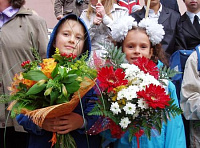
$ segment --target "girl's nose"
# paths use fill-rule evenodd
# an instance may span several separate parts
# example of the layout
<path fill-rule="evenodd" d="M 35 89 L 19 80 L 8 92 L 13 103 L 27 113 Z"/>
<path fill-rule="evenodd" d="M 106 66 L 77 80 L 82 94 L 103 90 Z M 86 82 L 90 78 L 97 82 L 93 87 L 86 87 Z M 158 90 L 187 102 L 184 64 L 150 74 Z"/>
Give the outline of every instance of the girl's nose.
<path fill-rule="evenodd" d="M 75 36 L 73 35 L 72 34 L 69 38 L 69 42 L 71 43 L 75 43 Z"/>
<path fill-rule="evenodd" d="M 139 54 L 140 52 L 140 47 L 136 47 L 135 46 L 134 53 Z"/>

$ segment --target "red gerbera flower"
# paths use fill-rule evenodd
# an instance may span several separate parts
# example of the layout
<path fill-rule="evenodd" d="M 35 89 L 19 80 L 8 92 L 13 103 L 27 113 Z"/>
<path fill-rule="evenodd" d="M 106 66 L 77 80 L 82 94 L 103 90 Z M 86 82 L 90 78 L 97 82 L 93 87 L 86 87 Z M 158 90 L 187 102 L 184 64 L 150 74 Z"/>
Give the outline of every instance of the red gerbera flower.
<path fill-rule="evenodd" d="M 147 58 L 143 57 L 139 57 L 133 64 L 134 64 L 139 67 L 140 70 L 144 71 L 145 74 L 148 73 L 153 76 L 157 79 L 158 79 L 159 75 L 159 71 L 156 64 L 151 60 Z"/>
<path fill-rule="evenodd" d="M 102 88 L 104 92 L 105 89 L 107 89 L 109 93 L 110 92 L 115 88 L 118 86 L 125 85 L 128 83 L 128 80 L 125 79 L 125 71 L 124 73 L 123 69 L 119 68 L 114 71 L 113 68 L 114 67 L 104 67 L 98 72 L 98 76 L 97 79 L 99 80 L 100 84 L 100 88 Z"/>
<path fill-rule="evenodd" d="M 146 89 L 141 91 L 137 92 L 138 98 L 144 98 L 148 104 L 150 108 L 151 107 L 155 109 L 158 107 L 159 108 L 165 108 L 165 106 L 169 106 L 169 103 L 170 99 L 169 95 L 166 94 L 165 89 L 160 86 L 155 86 L 157 85 L 150 84 L 148 88 L 147 86 Z"/>

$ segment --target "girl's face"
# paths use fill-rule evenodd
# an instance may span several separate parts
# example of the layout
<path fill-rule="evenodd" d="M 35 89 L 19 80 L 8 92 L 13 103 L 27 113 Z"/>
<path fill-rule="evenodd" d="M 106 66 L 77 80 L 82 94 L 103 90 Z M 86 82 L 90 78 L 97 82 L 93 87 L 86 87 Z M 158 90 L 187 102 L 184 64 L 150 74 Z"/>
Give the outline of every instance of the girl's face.
<path fill-rule="evenodd" d="M 84 39 L 85 41 L 84 34 L 85 34 L 83 26 L 77 21 L 75 20 L 68 20 L 62 24 L 58 30 L 58 34 L 57 32 L 55 43 L 54 46 L 58 48 L 60 51 L 60 53 L 65 53 L 69 54 L 72 53 L 78 56 L 82 53 L 84 45 Z"/>
<path fill-rule="evenodd" d="M 123 51 L 126 55 L 126 58 L 131 65 L 138 57 L 142 57 L 143 56 L 150 59 L 152 55 L 153 51 L 153 48 L 151 48 L 151 44 L 150 43 L 149 38 L 146 33 L 140 30 L 133 30 L 129 31 L 123 43 Z"/>

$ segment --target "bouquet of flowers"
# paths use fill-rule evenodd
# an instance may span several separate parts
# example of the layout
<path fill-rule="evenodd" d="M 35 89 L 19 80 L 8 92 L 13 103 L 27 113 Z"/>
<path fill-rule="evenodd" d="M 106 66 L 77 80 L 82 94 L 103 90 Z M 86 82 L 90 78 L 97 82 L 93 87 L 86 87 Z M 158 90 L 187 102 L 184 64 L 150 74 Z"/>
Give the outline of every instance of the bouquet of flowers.
<path fill-rule="evenodd" d="M 167 122 L 167 118 L 168 119 L 182 113 L 182 110 L 177 106 L 173 104 L 173 101 L 165 90 L 167 79 L 176 73 L 172 70 L 166 68 L 166 67 L 159 70 L 154 62 L 144 57 L 138 59 L 132 64 L 124 63 L 125 55 L 121 51 L 121 49 L 116 49 L 116 48 L 109 51 L 106 56 L 107 58 L 107 65 L 99 69 L 98 73 L 97 78 L 99 85 L 97 89 L 99 96 L 99 100 L 96 105 L 90 113 L 92 115 L 97 115 L 101 116 L 97 122 L 86 132 L 89 134 L 97 134 L 108 129 L 110 129 L 113 138 L 121 138 L 123 134 L 127 131 L 129 131 L 129 141 L 132 141 L 133 135 L 137 137 L 138 148 L 139 146 L 139 138 L 144 132 L 150 140 L 151 134 L 151 129 L 155 129 L 161 132 L 162 125 L 162 121 Z"/>
<path fill-rule="evenodd" d="M 80 59 L 76 58 L 76 55 L 70 54 L 60 54 L 58 48 L 52 58 L 43 59 L 43 63 L 37 60 L 32 62 L 28 61 L 23 62 L 21 65 L 25 71 L 15 75 L 11 87 L 9 87 L 11 94 L 9 101 L 13 101 L 10 105 L 8 109 L 11 110 L 11 116 L 15 117 L 15 115 L 20 113 L 24 114 L 28 116 L 32 119 L 34 123 L 41 127 L 43 122 L 45 118 L 51 118 L 64 115 L 72 112 L 81 100 L 81 99 L 95 84 L 95 80 L 97 72 L 93 69 L 89 68 L 86 63 L 87 56 L 83 55 Z M 67 134 L 61 136 L 65 136 L 58 139 L 62 139 L 67 136 L 71 139 L 63 140 L 59 141 L 59 143 L 67 142 L 63 144 L 66 145 L 71 142 L 67 140 L 74 140 Z M 55 139 L 56 134 L 54 133 L 52 140 L 52 145 L 56 143 Z M 76 147 L 72 141 L 72 145 L 68 145 L 67 147 Z"/>

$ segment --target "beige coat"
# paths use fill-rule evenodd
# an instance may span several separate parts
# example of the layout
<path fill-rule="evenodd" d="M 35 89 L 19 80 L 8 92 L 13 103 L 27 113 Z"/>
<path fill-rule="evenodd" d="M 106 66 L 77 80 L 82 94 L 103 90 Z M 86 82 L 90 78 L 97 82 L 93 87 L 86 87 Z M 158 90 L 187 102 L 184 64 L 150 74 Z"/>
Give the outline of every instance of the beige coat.
<path fill-rule="evenodd" d="M 78 5 L 76 4 L 76 0 L 55 0 L 54 7 L 54 12 L 56 17 L 60 15 L 66 15 L 72 13 L 76 14 L 76 15 L 80 16 L 80 14 L 81 14 L 83 10 L 87 8 L 89 3 L 89 0 L 84 0 L 82 5 Z"/>
<path fill-rule="evenodd" d="M 42 18 L 36 15 L 30 10 L 26 10 L 23 6 L 12 19 L 3 25 L 0 29 L 0 63 L 1 61 L 0 68 L 0 94 L 10 94 L 6 87 L 10 86 L 13 77 L 15 73 L 22 71 L 21 64 L 23 61 L 30 60 L 34 60 L 34 58 L 32 54 L 31 49 L 33 46 L 31 40 L 31 33 L 33 34 L 33 38 L 36 46 L 37 46 L 39 53 L 43 58 L 46 57 L 46 51 L 48 40 L 47 28 L 46 23 Z M 7 115 L 8 112 L 6 111 L 5 104 L 0 104 L 0 128 L 4 128 Z M 8 126 L 15 126 L 16 131 L 20 131 L 23 129 L 16 122 L 16 121 L 9 118 L 7 125 Z"/>
<path fill-rule="evenodd" d="M 197 120 L 200 120 L 200 73 L 197 69 L 197 63 L 198 65 L 197 57 L 197 53 L 195 52 L 193 52 L 188 59 L 186 63 L 185 68 L 182 85 L 181 90 L 181 96 L 180 105 L 183 111 L 184 117 L 185 115 L 186 120 L 190 120 L 190 138 L 191 148 L 193 148 L 200 147 L 200 127 L 196 129 L 195 130 L 193 124 L 196 122 L 200 122 L 200 121 Z"/>

